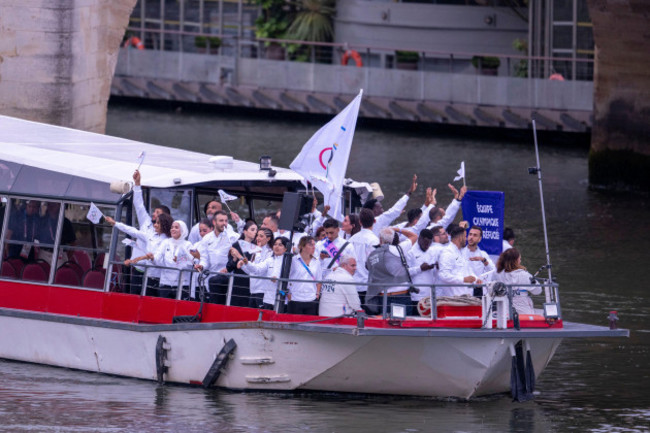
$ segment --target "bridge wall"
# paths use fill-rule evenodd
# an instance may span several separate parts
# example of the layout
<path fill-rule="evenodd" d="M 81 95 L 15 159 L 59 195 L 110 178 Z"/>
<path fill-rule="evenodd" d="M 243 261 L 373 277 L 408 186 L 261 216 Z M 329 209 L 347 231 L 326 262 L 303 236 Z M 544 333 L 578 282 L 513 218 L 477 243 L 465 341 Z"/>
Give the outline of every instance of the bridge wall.
<path fill-rule="evenodd" d="M 3 0 L 0 4 L 0 113 L 26 119 L 103 133 L 105 129 L 107 101 L 110 95 L 111 82 L 117 61 L 118 50 L 136 0 Z"/>
<path fill-rule="evenodd" d="M 589 10 L 594 26 L 594 35 L 596 47 L 596 69 L 594 79 L 594 124 L 592 134 L 590 161 L 590 181 L 592 185 L 618 189 L 637 188 L 650 191 L 650 112 L 650 0 L 588 0 Z"/>
<path fill-rule="evenodd" d="M 593 83 L 585 81 L 560 81 L 466 74 L 374 68 L 358 68 L 327 64 L 308 63 L 165 51 L 121 49 L 113 89 L 114 95 L 187 101 L 317 113 L 332 113 L 343 107 L 336 101 L 348 101 L 363 88 L 362 116 L 415 121 L 518 128 L 529 128 L 531 117 L 537 117 L 540 129 L 587 132 L 591 125 Z"/>

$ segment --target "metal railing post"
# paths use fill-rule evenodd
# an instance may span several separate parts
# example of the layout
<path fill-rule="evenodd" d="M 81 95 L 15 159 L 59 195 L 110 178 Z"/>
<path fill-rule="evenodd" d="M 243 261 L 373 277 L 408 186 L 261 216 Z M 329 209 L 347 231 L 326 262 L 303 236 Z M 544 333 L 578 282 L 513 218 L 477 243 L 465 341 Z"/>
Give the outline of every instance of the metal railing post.
<path fill-rule="evenodd" d="M 182 291 L 182 273 L 185 271 L 181 269 L 180 271 L 179 269 L 179 273 L 177 285 L 177 292 L 175 298 L 176 300 L 180 300 Z"/>
<path fill-rule="evenodd" d="M 142 279 L 142 283 L 141 296 L 145 296 L 148 283 L 148 271 L 149 269 L 146 265 L 144 268 L 144 271 Z"/>
<path fill-rule="evenodd" d="M 227 291 L 226 304 L 224 305 L 229 306 L 231 302 L 233 285 L 234 279 L 234 274 L 231 274 L 229 278 Z"/>

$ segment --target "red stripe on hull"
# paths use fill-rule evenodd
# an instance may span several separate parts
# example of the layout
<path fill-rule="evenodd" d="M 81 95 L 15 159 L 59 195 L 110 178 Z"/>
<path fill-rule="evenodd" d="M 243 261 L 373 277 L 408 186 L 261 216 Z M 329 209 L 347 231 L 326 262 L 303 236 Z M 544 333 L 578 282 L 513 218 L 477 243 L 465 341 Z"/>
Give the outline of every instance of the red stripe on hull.
<path fill-rule="evenodd" d="M 196 314 L 200 303 L 117 293 L 96 291 L 9 281 L 0 281 L 0 308 L 15 309 L 131 323 L 154 324 L 171 324 L 174 316 L 190 316 Z M 257 321 L 261 312 L 262 321 L 292 323 L 323 319 L 317 316 L 278 314 L 272 311 L 238 307 L 230 307 L 214 304 L 204 304 L 202 322 L 248 322 Z M 445 320 L 435 321 L 410 320 L 399 322 L 390 322 L 385 320 L 370 318 L 365 321 L 365 326 L 375 328 L 480 328 L 482 324 L 479 319 L 448 319 L 454 315 L 451 307 L 446 307 L 444 311 Z M 562 328 L 561 320 L 550 326 L 542 319 L 532 321 L 522 321 L 522 328 Z M 356 325 L 356 319 L 352 318 L 319 321 L 320 325 Z M 466 307 L 461 307 L 456 316 L 465 316 L 468 312 Z M 471 313 L 481 314 L 479 309 Z M 508 327 L 512 327 L 512 322 L 508 321 Z"/>

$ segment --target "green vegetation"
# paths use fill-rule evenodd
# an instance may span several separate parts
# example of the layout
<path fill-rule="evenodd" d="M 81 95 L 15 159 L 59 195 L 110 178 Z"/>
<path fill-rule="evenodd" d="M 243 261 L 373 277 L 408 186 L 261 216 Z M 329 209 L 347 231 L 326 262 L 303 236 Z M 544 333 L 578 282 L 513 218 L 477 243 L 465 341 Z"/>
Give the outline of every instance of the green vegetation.
<path fill-rule="evenodd" d="M 514 65 L 514 77 L 528 78 L 528 60 L 522 58 L 519 62 Z M 523 54 L 528 56 L 528 42 L 524 39 L 515 39 L 513 42 L 513 48 Z"/>
<path fill-rule="evenodd" d="M 419 54 L 418 52 L 408 51 L 396 51 L 396 62 L 399 63 L 418 63 L 419 61 Z"/>
<path fill-rule="evenodd" d="M 292 22 L 287 31 L 287 36 L 291 39 L 315 42 L 328 42 L 332 40 L 334 31 L 332 21 L 335 11 L 333 0 L 301 0 L 296 5 L 296 13 Z"/>
<path fill-rule="evenodd" d="M 209 43 L 210 49 L 216 49 L 220 47 L 222 40 L 218 37 L 195 36 L 195 46 L 198 48 L 207 48 Z"/>
<path fill-rule="evenodd" d="M 496 57 L 480 56 L 475 56 L 470 60 L 473 66 L 478 69 L 493 69 L 498 69 L 500 65 L 500 59 Z"/>

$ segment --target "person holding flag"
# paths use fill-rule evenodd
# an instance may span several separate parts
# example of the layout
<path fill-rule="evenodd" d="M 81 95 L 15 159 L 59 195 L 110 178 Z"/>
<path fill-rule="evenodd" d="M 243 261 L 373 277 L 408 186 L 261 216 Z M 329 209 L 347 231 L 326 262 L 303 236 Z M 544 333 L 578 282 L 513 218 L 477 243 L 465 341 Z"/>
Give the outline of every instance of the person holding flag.
<path fill-rule="evenodd" d="M 142 239 L 154 238 L 157 233 L 154 226 L 161 214 L 166 214 L 171 217 L 171 212 L 169 207 L 161 204 L 155 208 L 151 216 L 148 213 L 144 204 L 141 183 L 141 174 L 139 169 L 144 159 L 144 150 L 140 155 L 138 159 L 139 164 L 133 175 L 134 184 L 133 191 L 133 204 L 136 214 L 139 230 L 143 233 L 143 237 L 131 236 L 135 239 L 128 244 L 132 248 L 130 258 L 132 259 L 147 255 L 147 242 Z M 144 268 L 139 266 L 135 266 L 131 274 L 130 289 L 130 294 L 139 294 L 141 290 Z"/>

